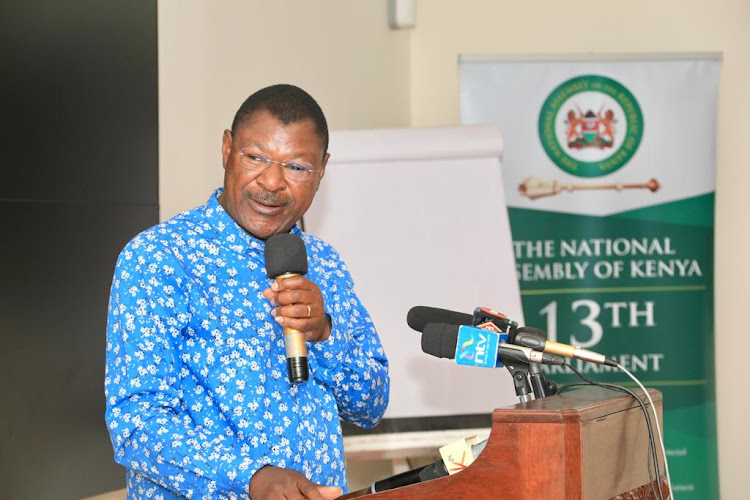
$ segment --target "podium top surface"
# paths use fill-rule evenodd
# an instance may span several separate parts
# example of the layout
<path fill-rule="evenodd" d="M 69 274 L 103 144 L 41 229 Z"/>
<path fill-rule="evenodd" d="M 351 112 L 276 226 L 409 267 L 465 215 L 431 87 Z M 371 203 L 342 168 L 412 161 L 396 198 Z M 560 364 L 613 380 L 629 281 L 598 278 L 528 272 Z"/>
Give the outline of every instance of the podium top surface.
<path fill-rule="evenodd" d="M 540 423 L 560 423 L 583 422 L 600 418 L 639 406 L 638 402 L 630 395 L 599 387 L 585 387 L 568 391 L 552 396 L 495 410 L 492 417 L 493 423 L 533 422 Z M 657 407 L 663 398 L 661 392 L 655 389 L 647 389 Z M 648 407 L 649 402 L 641 389 L 633 389 Z"/>

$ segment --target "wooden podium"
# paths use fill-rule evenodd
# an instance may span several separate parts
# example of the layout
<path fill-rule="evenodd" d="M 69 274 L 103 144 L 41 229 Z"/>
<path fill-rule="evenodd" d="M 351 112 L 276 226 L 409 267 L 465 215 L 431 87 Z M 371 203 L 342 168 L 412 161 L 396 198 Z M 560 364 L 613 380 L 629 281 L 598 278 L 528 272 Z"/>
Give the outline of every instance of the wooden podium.
<path fill-rule="evenodd" d="M 494 410 L 488 444 L 474 463 L 459 473 L 446 477 L 374 494 L 368 488 L 345 495 L 340 499 L 361 498 L 382 500 L 395 499 L 525 499 L 563 500 L 653 499 L 647 466 L 648 431 L 641 407 L 631 396 L 597 387 L 588 387 L 549 397 Z M 660 391 L 649 389 L 661 423 L 662 399 Z M 663 459 L 657 442 L 660 467 L 663 479 Z M 666 480 L 661 484 L 667 498 Z M 650 406 L 644 396 L 645 401 L 653 422 Z"/>

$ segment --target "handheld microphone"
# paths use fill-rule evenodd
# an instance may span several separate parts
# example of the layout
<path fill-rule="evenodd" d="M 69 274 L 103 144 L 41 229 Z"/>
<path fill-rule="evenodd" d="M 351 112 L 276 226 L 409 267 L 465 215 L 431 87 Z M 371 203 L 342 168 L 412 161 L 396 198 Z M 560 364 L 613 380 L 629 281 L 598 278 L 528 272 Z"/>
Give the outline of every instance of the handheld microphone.
<path fill-rule="evenodd" d="M 516 330 L 515 334 L 511 340 L 515 344 L 528 347 L 538 352 L 550 353 L 558 355 L 616 367 L 618 363 L 601 354 L 575 346 L 546 340 L 546 335 L 540 330 L 528 327 L 521 327 Z"/>
<path fill-rule="evenodd" d="M 563 360 L 557 356 L 536 351 L 527 347 L 504 343 L 508 335 L 469 326 L 432 323 L 428 323 L 424 328 L 421 340 L 422 352 L 438 357 L 454 359 L 457 364 L 472 366 L 493 367 L 501 367 L 505 365 L 537 363 L 555 365 L 563 365 Z"/>
<path fill-rule="evenodd" d="M 291 233 L 283 233 L 269 237 L 265 245 L 265 263 L 268 276 L 273 279 L 283 278 L 306 274 L 308 270 L 307 256 L 304 243 L 300 237 Z M 309 374 L 307 352 L 304 334 L 298 330 L 286 327 L 284 331 L 284 339 L 287 362 L 288 375 L 291 382 L 300 382 L 308 380 Z"/>
<path fill-rule="evenodd" d="M 372 483 L 370 490 L 371 493 L 375 493 L 443 477 L 459 471 L 457 470 L 449 471 L 444 459 L 439 459 L 434 462 L 421 467 L 404 472 Z M 487 439 L 470 446 L 471 461 L 480 455 L 487 443 Z"/>

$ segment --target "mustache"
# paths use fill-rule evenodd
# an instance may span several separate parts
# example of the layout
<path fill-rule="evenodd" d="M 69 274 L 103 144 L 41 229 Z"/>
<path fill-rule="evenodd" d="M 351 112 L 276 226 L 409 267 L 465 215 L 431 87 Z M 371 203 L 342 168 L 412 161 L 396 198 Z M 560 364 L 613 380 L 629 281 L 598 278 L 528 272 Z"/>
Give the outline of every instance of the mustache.
<path fill-rule="evenodd" d="M 282 197 L 272 192 L 263 190 L 251 190 L 246 193 L 246 197 L 252 200 L 266 205 L 277 206 L 285 206 L 289 204 L 290 200 Z"/>

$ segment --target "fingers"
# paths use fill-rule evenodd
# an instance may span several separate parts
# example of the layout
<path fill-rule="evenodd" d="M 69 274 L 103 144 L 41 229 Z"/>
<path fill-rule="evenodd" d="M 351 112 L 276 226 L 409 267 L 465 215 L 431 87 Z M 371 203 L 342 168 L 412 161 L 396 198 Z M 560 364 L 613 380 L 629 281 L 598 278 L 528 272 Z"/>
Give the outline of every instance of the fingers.
<path fill-rule="evenodd" d="M 342 495 L 343 491 L 342 488 L 335 486 L 320 486 L 318 489 L 319 492 L 325 500 L 332 500 L 337 498 Z"/>
<path fill-rule="evenodd" d="M 315 295 L 318 295 L 310 291 L 292 290 L 278 292 L 272 301 L 273 305 L 281 306 L 295 304 L 307 304 L 317 300 L 322 301 Z M 303 307 L 300 311 L 302 311 L 300 317 L 307 317 L 307 309 Z"/>
<path fill-rule="evenodd" d="M 313 304 L 316 302 L 322 303 L 322 296 L 320 290 L 313 282 L 302 276 L 295 276 L 290 278 L 280 279 L 273 283 L 271 287 L 263 292 L 264 297 L 271 301 L 274 306 L 281 306 L 295 304 Z M 306 307 L 301 307 L 298 317 L 307 317 L 307 311 Z"/>
<path fill-rule="evenodd" d="M 264 297 L 270 301 L 276 307 L 272 310 L 272 314 L 278 323 L 287 328 L 292 328 L 304 333 L 306 340 L 311 341 L 326 340 L 330 334 L 331 327 L 330 322 L 325 312 L 322 295 L 318 286 L 304 276 L 298 275 L 293 277 L 279 279 L 268 289 L 263 292 Z"/>
<path fill-rule="evenodd" d="M 311 482 L 308 482 L 300 491 L 308 500 L 333 500 L 341 496 L 343 490 L 339 487 L 335 486 L 321 486 Z"/>
<path fill-rule="evenodd" d="M 296 470 L 283 468 L 267 465 L 257 471 L 253 476 L 249 484 L 249 494 L 254 500 L 273 499 L 290 499 L 331 500 L 341 495 L 341 489 L 337 487 L 324 487 L 310 481 L 302 474 Z"/>
<path fill-rule="evenodd" d="M 306 290 L 310 291 L 319 288 L 315 284 L 303 275 L 294 275 L 292 276 L 278 279 L 272 284 L 271 289 L 275 291 L 294 290 Z"/>
<path fill-rule="evenodd" d="M 271 311 L 277 322 L 286 328 L 291 328 L 304 333 L 306 341 L 315 341 L 326 340 L 330 334 L 330 323 L 328 318 L 321 306 L 309 305 L 310 317 L 307 317 L 308 311 L 308 305 L 301 305 L 294 305 L 279 307 Z"/>
<path fill-rule="evenodd" d="M 293 319 L 312 319 L 319 315 L 322 311 L 322 307 L 316 304 L 300 303 L 295 303 L 291 305 L 278 307 L 272 310 L 272 315 Z"/>
<path fill-rule="evenodd" d="M 319 490 L 320 487 L 314 483 L 310 482 L 305 483 L 307 484 L 301 485 L 299 492 L 307 499 L 310 500 L 327 500 L 328 497 L 323 496 L 323 495 Z"/>
<path fill-rule="evenodd" d="M 334 500 L 342 495 L 343 491 L 339 486 L 323 486 L 310 482 L 309 482 L 300 488 L 300 492 L 307 500 Z M 290 495 L 286 498 L 297 498 Z"/>

